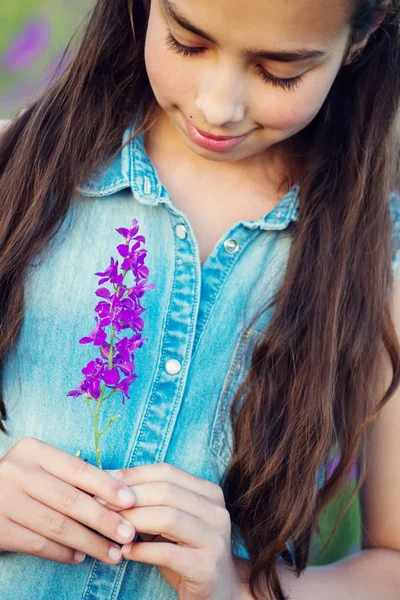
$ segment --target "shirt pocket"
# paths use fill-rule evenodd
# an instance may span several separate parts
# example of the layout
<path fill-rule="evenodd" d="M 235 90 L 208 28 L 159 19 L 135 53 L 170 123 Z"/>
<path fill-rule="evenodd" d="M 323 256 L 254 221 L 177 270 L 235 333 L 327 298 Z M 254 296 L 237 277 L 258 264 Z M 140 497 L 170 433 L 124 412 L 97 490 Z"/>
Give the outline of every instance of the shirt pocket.
<path fill-rule="evenodd" d="M 233 433 L 231 423 L 230 408 L 234 396 L 250 367 L 251 363 L 252 352 L 257 340 L 261 334 L 253 328 L 243 328 L 240 336 L 235 348 L 231 365 L 223 386 L 222 393 L 219 400 L 214 420 L 209 443 L 211 452 L 217 457 L 224 467 L 228 465 L 233 455 Z M 240 407 L 241 398 L 236 408 L 236 414 Z"/>

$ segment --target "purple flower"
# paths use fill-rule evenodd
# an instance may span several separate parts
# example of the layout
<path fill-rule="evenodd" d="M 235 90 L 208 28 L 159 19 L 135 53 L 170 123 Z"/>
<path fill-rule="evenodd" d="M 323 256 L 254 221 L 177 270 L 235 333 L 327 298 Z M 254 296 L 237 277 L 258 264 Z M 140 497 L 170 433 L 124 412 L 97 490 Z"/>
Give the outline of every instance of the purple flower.
<path fill-rule="evenodd" d="M 140 301 L 146 291 L 155 287 L 154 284 L 146 284 L 149 271 L 144 263 L 147 252 L 139 246 L 147 240 L 141 235 L 137 235 L 139 228 L 137 220 L 133 219 L 131 227 L 116 230 L 125 240 L 125 244 L 118 245 L 117 249 L 123 260 L 121 268 L 118 261 L 111 257 L 109 266 L 103 271 L 95 273 L 100 279 L 95 294 L 100 299 L 94 309 L 96 314 L 95 321 L 96 325 L 89 335 L 80 339 L 80 344 L 92 344 L 99 349 L 100 357 L 90 361 L 82 370 L 84 378 L 75 390 L 70 391 L 67 395 L 76 398 L 83 395 L 87 400 L 93 400 L 97 402 L 96 412 L 92 414 L 95 419 L 96 460 L 101 469 L 100 450 L 97 442 L 113 421 L 118 419 L 119 415 L 111 418 L 104 430 L 98 432 L 98 410 L 103 402 L 117 392 L 121 393 L 122 405 L 130 396 L 130 386 L 137 378 L 135 371 L 135 353 L 147 339 L 143 338 L 141 333 L 144 327 L 142 315 L 145 310 Z M 134 335 L 121 337 L 121 332 L 129 329 Z M 125 280 L 128 277 L 133 277 L 133 282 L 128 286 Z M 108 341 L 107 328 L 110 328 Z M 110 288 L 103 286 L 109 284 Z"/>
<path fill-rule="evenodd" d="M 82 370 L 82 372 L 85 376 L 84 380 L 79 384 L 77 390 L 70 391 L 67 395 L 70 396 L 77 397 L 83 394 L 94 400 L 98 400 L 100 396 L 100 387 L 106 368 L 102 360 L 98 358 L 95 360 L 91 360 Z"/>
<path fill-rule="evenodd" d="M 79 343 L 82 344 L 92 343 L 96 346 L 101 346 L 106 342 L 107 336 L 97 318 L 95 316 L 96 326 L 89 335 L 89 337 L 84 337 L 80 339 Z"/>
<path fill-rule="evenodd" d="M 50 27 L 47 19 L 41 18 L 37 18 L 28 22 L 18 34 L 4 54 L 2 61 L 4 66 L 10 70 L 20 70 L 30 68 L 34 63 L 48 48 L 50 37 Z"/>
<path fill-rule="evenodd" d="M 95 275 L 103 277 L 99 282 L 99 285 L 108 282 L 114 283 L 121 286 L 122 281 L 118 274 L 118 261 L 114 261 L 113 257 L 111 257 L 109 267 L 103 272 L 96 272 Z"/>
<path fill-rule="evenodd" d="M 130 249 L 128 244 L 122 244 L 117 247 L 118 252 L 124 259 L 122 263 L 122 270 L 132 270 L 134 274 L 136 279 L 141 278 L 145 278 L 148 276 L 149 272 L 148 268 L 144 265 L 144 261 L 147 254 L 147 251 L 143 249 L 140 249 L 140 242 L 136 242 Z M 137 236 L 139 237 L 144 239 L 143 236 Z"/>
<path fill-rule="evenodd" d="M 115 386 L 111 386 L 114 390 L 119 391 L 121 392 L 122 396 L 122 402 L 124 405 L 125 401 L 125 397 L 126 398 L 130 399 L 129 393 L 129 389 L 130 385 L 137 377 L 136 373 L 135 375 L 131 375 L 127 377 L 118 384 Z"/>
<path fill-rule="evenodd" d="M 93 377 L 99 377 L 101 378 L 104 372 L 104 363 L 99 358 L 95 358 L 97 359 L 91 361 L 82 369 L 82 373 L 85 375 Z"/>
<path fill-rule="evenodd" d="M 120 375 L 118 369 L 119 368 L 114 368 L 110 369 L 106 368 L 103 377 L 104 382 L 109 386 L 110 385 L 114 384 L 118 384 L 120 379 Z"/>
<path fill-rule="evenodd" d="M 132 221 L 131 227 L 130 229 L 122 228 L 116 229 L 116 230 L 119 234 L 125 238 L 127 244 L 129 244 L 131 241 L 136 235 L 139 229 L 138 222 L 135 218 Z M 142 236 L 137 236 L 137 238 L 135 239 L 142 241 L 144 244 L 146 239 Z"/>
<path fill-rule="evenodd" d="M 130 376 L 134 370 L 134 363 L 131 357 L 133 357 L 136 349 L 142 347 L 144 339 L 141 336 L 141 334 L 136 334 L 131 338 L 124 338 L 119 341 L 116 345 L 117 353 L 115 356 L 113 361 L 115 365 L 117 365 L 124 375 Z"/>
<path fill-rule="evenodd" d="M 139 300 L 143 297 L 146 290 L 154 288 L 155 286 L 154 284 L 150 284 L 146 285 L 145 280 L 143 280 L 136 285 L 129 289 L 129 297 L 133 299 L 134 301 Z"/>

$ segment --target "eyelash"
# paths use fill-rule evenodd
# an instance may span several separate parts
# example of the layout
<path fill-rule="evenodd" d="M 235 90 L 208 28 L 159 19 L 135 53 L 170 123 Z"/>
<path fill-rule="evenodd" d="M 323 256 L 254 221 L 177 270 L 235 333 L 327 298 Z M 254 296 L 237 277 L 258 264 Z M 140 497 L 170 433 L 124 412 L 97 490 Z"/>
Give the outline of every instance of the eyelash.
<path fill-rule="evenodd" d="M 257 65 L 257 71 L 265 82 L 269 83 L 275 87 L 280 87 L 287 91 L 293 91 L 302 81 L 302 76 L 297 76 L 293 78 L 285 79 L 276 77 L 266 71 L 261 65 Z M 202 53 L 207 49 L 199 47 L 189 47 L 181 44 L 169 33 L 164 41 L 169 49 L 176 53 L 184 56 L 185 57 L 193 57 Z"/>

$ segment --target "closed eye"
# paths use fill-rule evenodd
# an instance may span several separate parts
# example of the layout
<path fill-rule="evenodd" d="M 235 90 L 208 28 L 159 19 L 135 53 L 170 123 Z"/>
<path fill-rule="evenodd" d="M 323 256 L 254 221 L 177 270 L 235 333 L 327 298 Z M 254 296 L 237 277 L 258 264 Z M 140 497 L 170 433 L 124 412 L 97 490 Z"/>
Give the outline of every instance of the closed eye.
<path fill-rule="evenodd" d="M 265 82 L 272 84 L 275 87 L 279 87 L 285 89 L 286 91 L 290 91 L 296 88 L 302 81 L 302 76 L 298 76 L 291 78 L 280 78 L 273 75 L 264 69 L 261 65 L 257 65 L 257 71 Z M 164 42 L 168 48 L 177 54 L 179 54 L 185 57 L 195 57 L 206 52 L 208 48 L 200 47 L 193 47 L 182 45 L 175 39 L 171 33 L 169 33 L 164 40 Z"/>
<path fill-rule="evenodd" d="M 197 55 L 202 53 L 206 51 L 206 48 L 200 47 L 191 47 L 180 44 L 172 35 L 173 34 L 169 33 L 164 41 L 169 49 L 173 51 L 178 54 L 184 55 L 185 57 Z"/>

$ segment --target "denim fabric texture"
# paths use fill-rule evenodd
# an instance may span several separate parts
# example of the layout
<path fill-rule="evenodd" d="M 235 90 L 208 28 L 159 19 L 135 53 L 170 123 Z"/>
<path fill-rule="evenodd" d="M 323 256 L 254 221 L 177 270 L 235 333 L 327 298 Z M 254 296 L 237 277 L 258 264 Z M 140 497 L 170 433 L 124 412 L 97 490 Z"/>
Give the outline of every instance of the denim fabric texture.
<path fill-rule="evenodd" d="M 97 170 L 79 190 L 77 202 L 53 241 L 32 264 L 26 283 L 26 302 L 23 326 L 15 351 L 7 356 L 4 373 L 4 394 L 9 416 L 9 436 L 0 435 L 0 457 L 23 436 L 33 436 L 75 455 L 78 448 L 91 464 L 96 464 L 93 446 L 93 422 L 82 398 L 74 399 L 65 395 L 81 380 L 81 368 L 98 352 L 91 346 L 79 345 L 78 340 L 94 328 L 95 292 L 98 280 L 94 273 L 105 268 L 121 239 L 114 229 L 128 226 L 135 217 L 146 240 L 146 264 L 150 270 L 149 282 L 157 286 L 143 298 L 145 327 L 142 335 L 148 340 L 135 355 L 137 378 L 131 388 L 131 398 L 121 407 L 118 400 L 103 404 L 103 423 L 118 412 L 122 415 L 102 440 L 102 456 L 104 469 L 126 468 L 158 462 L 166 462 L 219 484 L 232 455 L 232 434 L 229 418 L 229 408 L 235 392 L 249 367 L 254 344 L 271 317 L 270 310 L 249 327 L 250 320 L 273 295 L 282 280 L 290 251 L 293 229 L 298 218 L 299 186 L 295 185 L 271 212 L 256 221 L 244 221 L 234 224 L 219 240 L 202 266 L 198 246 L 190 223 L 184 213 L 175 206 L 145 151 L 141 134 L 128 144 L 105 171 Z M 111 566 L 88 556 L 81 565 L 67 565 L 45 560 L 27 554 L 5 553 L 0 557 L 0 600 L 137 600 L 172 600 L 178 597 L 153 565 L 123 560 L 119 565 Z M 393 243 L 400 244 L 400 197 L 392 195 L 391 202 L 395 233 Z M 241 542 L 231 547 L 236 555 L 249 558 Z M 178 362 L 179 372 L 169 374 L 168 363 L 171 359 Z M 393 263 L 393 269 L 400 263 L 400 254 L 397 250 Z M 125 141 L 131 133 L 130 127 L 124 134 Z"/>

